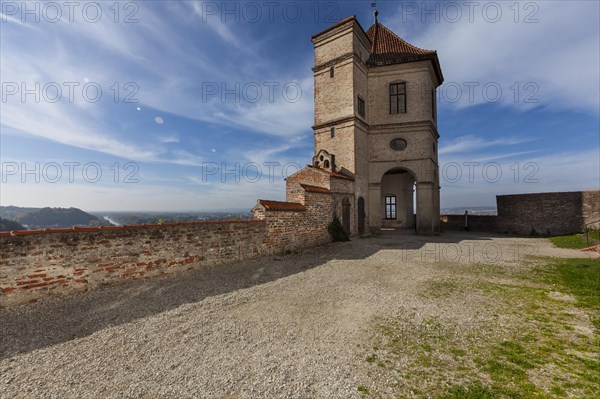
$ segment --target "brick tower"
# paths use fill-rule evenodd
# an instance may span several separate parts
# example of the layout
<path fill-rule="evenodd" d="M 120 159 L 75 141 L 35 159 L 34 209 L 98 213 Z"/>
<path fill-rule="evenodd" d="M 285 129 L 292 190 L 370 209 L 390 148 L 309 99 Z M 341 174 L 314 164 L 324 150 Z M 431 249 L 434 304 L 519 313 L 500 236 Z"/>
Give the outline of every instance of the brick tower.
<path fill-rule="evenodd" d="M 346 224 L 353 234 L 385 227 L 400 228 L 415 228 L 419 233 L 430 234 L 439 230 L 439 197 L 438 138 L 436 110 L 436 89 L 444 81 L 436 52 L 418 48 L 408 43 L 377 21 L 365 32 L 355 17 L 350 17 L 313 36 L 315 55 L 314 77 L 315 85 L 314 157 L 312 167 L 351 178 L 354 182 L 353 195 L 347 198 L 349 212 L 336 199 L 336 207 L 343 217 L 344 212 L 350 216 Z M 416 190 L 416 201 L 412 196 Z"/>

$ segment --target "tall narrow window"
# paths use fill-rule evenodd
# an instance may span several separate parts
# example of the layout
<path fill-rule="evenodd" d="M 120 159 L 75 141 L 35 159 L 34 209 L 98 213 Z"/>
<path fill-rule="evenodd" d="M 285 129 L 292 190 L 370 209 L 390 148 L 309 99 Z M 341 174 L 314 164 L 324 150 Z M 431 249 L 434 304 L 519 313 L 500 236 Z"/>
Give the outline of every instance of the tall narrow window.
<path fill-rule="evenodd" d="M 436 91 L 434 88 L 432 91 L 432 102 L 431 106 L 432 110 L 432 117 L 435 121 L 436 120 L 437 104 Z"/>
<path fill-rule="evenodd" d="M 406 88 L 405 83 L 398 83 L 396 84 L 390 84 L 390 114 L 397 114 L 406 113 Z"/>
<path fill-rule="evenodd" d="M 331 66 L 330 69 L 330 78 L 332 78 L 336 75 L 335 74 L 334 66 Z"/>
<path fill-rule="evenodd" d="M 330 131 L 330 135 L 332 139 L 333 138 L 335 137 L 335 127 L 332 127 Z"/>
<path fill-rule="evenodd" d="M 359 116 L 364 117 L 365 117 L 365 102 L 359 95 L 357 101 L 358 112 Z"/>
<path fill-rule="evenodd" d="M 396 196 L 392 195 L 387 195 L 385 198 L 385 218 L 388 219 L 396 219 Z"/>

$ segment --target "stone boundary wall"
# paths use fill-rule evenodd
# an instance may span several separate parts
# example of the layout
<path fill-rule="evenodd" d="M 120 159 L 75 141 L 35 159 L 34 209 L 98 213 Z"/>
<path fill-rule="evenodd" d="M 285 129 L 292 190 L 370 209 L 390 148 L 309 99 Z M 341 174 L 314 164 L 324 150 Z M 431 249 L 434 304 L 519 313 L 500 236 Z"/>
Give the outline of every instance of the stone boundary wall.
<path fill-rule="evenodd" d="M 0 233 L 0 307 L 22 304 L 51 296 L 58 296 L 141 279 L 284 253 L 311 246 L 321 245 L 330 241 L 327 227 L 331 220 L 332 194 L 306 192 L 304 209 L 291 211 L 264 211 L 260 220 L 241 221 L 178 223 L 158 225 L 37 230 Z"/>
<path fill-rule="evenodd" d="M 505 195 L 497 196 L 497 202 L 498 216 L 486 216 L 468 215 L 468 225 L 470 231 L 477 231 L 520 234 L 527 235 L 531 234 L 552 235 L 557 235 L 581 232 L 587 228 L 600 229 L 600 191 L 582 191 L 578 192 L 564 192 Z M 442 230 L 465 230 L 464 223 L 464 215 L 442 215 L 441 220 Z"/>
<path fill-rule="evenodd" d="M 600 219 L 600 191 L 581 191 L 577 192 L 565 192 L 543 193 L 512 195 L 503 195 L 497 196 L 498 216 L 502 231 L 509 233 L 555 235 L 574 233 L 583 231 L 588 223 L 595 222 Z"/>

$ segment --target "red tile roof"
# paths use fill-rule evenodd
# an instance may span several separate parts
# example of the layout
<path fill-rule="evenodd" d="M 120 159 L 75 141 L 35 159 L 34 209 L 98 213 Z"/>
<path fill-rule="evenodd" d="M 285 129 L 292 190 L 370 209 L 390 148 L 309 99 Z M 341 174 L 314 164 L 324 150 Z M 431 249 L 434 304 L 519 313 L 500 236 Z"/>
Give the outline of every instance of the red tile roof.
<path fill-rule="evenodd" d="M 371 43 L 370 53 L 370 57 L 367 64 L 371 67 L 390 65 L 425 60 L 431 60 L 434 65 L 435 72 L 440 82 L 444 82 L 436 51 L 423 49 L 415 46 L 407 42 L 379 22 L 374 23 L 366 33 L 355 16 L 351 16 L 342 20 L 323 31 L 317 34 L 312 36 L 313 41 L 317 37 L 347 23 L 352 21 L 356 22 Z"/>
<path fill-rule="evenodd" d="M 412 45 L 401 38 L 392 31 L 380 23 L 376 22 L 369 29 L 366 33 L 372 44 L 370 57 L 368 61 L 368 66 L 382 66 L 424 60 L 431 60 L 433 64 L 439 79 L 443 80 L 436 51 L 422 49 Z"/>
<path fill-rule="evenodd" d="M 388 57 L 395 55 L 420 55 L 435 54 L 435 51 L 422 49 L 412 45 L 402 39 L 392 31 L 380 23 L 374 23 L 366 33 L 372 44 L 371 51 L 370 50 L 372 56 Z"/>
<path fill-rule="evenodd" d="M 342 174 L 331 172 L 328 171 L 323 169 L 317 168 L 311 165 L 306 165 L 309 167 L 313 169 L 329 175 L 333 177 L 354 181 L 354 178 Z"/>
<path fill-rule="evenodd" d="M 265 200 L 259 200 L 259 202 L 266 210 L 275 211 L 304 211 L 305 207 L 302 204 L 298 203 L 285 202 Z"/>
<path fill-rule="evenodd" d="M 303 184 L 300 184 L 302 188 L 306 191 L 320 193 L 331 194 L 331 192 L 329 189 L 321 187 Z"/>

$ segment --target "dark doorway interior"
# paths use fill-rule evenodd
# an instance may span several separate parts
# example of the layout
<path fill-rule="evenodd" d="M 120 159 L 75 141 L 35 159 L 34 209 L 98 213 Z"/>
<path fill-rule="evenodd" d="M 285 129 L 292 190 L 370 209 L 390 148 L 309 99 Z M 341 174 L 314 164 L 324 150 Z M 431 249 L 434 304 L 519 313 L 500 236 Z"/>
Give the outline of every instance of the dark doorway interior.
<path fill-rule="evenodd" d="M 363 197 L 359 197 L 357 206 L 358 210 L 358 229 L 359 235 L 363 235 L 365 231 L 365 206 L 364 199 Z"/>

